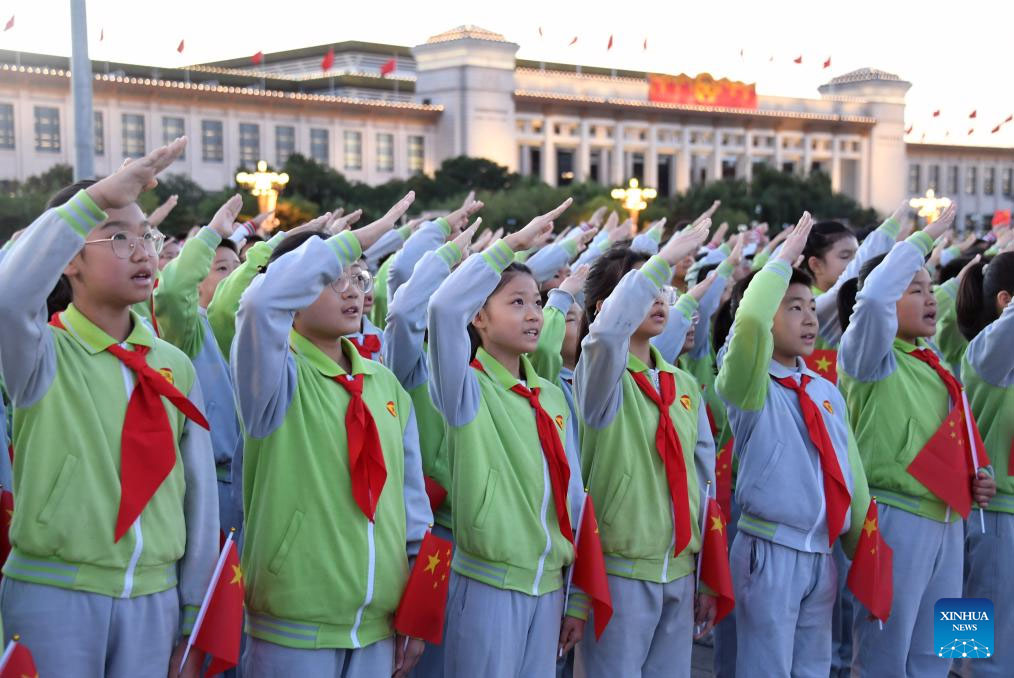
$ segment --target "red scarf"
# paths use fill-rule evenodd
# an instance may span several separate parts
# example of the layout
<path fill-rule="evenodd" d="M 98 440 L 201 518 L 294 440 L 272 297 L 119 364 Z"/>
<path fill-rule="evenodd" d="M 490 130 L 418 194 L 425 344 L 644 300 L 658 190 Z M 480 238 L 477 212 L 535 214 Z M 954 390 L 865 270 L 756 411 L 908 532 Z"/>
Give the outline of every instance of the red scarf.
<path fill-rule="evenodd" d="M 692 536 L 687 472 L 681 443 L 671 417 L 670 408 L 675 401 L 676 392 L 674 375 L 669 372 L 659 371 L 660 396 L 644 372 L 631 372 L 634 381 L 659 410 L 659 423 L 656 431 L 655 446 L 664 466 L 672 502 L 675 534 L 675 554 L 682 552 L 690 542 Z"/>
<path fill-rule="evenodd" d="M 131 352 L 114 343 L 106 349 L 135 374 L 136 383 L 128 401 L 121 436 L 121 496 L 113 540 L 118 542 L 140 515 L 161 484 L 174 468 L 176 461 L 176 446 L 173 431 L 162 398 L 166 398 L 186 417 L 206 429 L 210 427 L 202 413 L 170 382 L 171 376 L 150 367 L 145 359 L 150 347 L 135 344 Z M 49 324 L 61 329 L 65 329 L 58 314 L 54 314 Z"/>
<path fill-rule="evenodd" d="M 367 359 L 372 359 L 372 356 L 381 350 L 381 340 L 379 335 L 373 334 L 365 334 L 362 342 L 352 337 L 347 337 L 355 347 L 361 356 Z"/>
<path fill-rule="evenodd" d="M 510 390 L 528 400 L 535 414 L 538 435 L 548 470 L 560 532 L 573 545 L 574 537 L 567 504 L 570 469 L 563 443 L 560 438 L 557 426 L 553 419 L 542 407 L 538 398 L 540 388 L 529 389 L 519 383 L 514 385 Z M 473 360 L 471 366 L 481 372 L 486 373 L 479 360 Z"/>
<path fill-rule="evenodd" d="M 791 377 L 775 378 L 775 382 L 796 393 L 811 442 L 817 450 L 822 473 L 826 507 L 829 545 L 833 545 L 841 532 L 850 504 L 851 496 L 845 481 L 820 409 L 805 390 L 811 378 L 808 374 L 801 374 L 799 385 Z"/>
<path fill-rule="evenodd" d="M 373 416 L 362 397 L 364 378 L 364 374 L 357 374 L 350 380 L 344 374 L 332 378 L 349 393 L 350 400 L 345 417 L 345 422 L 348 444 L 351 483 L 353 498 L 363 513 L 370 521 L 374 521 L 376 508 L 387 477 L 387 473 L 379 436 Z"/>

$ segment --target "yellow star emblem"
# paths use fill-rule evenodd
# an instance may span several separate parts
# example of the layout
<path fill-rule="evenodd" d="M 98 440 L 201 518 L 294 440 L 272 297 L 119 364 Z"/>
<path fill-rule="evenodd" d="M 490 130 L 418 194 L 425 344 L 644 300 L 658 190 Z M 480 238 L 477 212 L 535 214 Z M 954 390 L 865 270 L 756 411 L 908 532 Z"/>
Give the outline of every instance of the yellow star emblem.
<path fill-rule="evenodd" d="M 437 566 L 439 565 L 441 561 L 438 555 L 432 555 L 428 556 L 428 563 L 425 568 L 424 571 L 433 573 L 435 576 L 435 571 Z"/>
<path fill-rule="evenodd" d="M 240 566 L 236 565 L 232 565 L 233 573 L 233 577 L 229 584 L 236 584 L 243 585 L 243 573 Z"/>
<path fill-rule="evenodd" d="M 824 356 L 822 356 L 815 361 L 818 371 L 823 372 L 828 372 L 830 365 L 830 361 Z"/>
<path fill-rule="evenodd" d="M 865 520 L 863 530 L 867 532 L 867 536 L 871 536 L 873 532 L 877 532 L 877 522 L 874 518 Z"/>
<path fill-rule="evenodd" d="M 712 517 L 712 525 L 711 530 L 716 531 L 723 532 L 723 525 L 721 517 Z"/>

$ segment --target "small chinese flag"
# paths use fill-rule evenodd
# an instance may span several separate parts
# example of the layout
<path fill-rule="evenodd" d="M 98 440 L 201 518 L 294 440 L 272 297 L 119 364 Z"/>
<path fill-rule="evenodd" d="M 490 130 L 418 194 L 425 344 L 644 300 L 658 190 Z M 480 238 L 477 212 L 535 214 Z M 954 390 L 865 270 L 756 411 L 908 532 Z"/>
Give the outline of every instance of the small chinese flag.
<path fill-rule="evenodd" d="M 0 661 L 0 678 L 40 678 L 35 666 L 32 654 L 26 646 L 18 642 L 20 639 L 18 635 L 14 635 L 12 641 L 8 644 Z"/>
<path fill-rule="evenodd" d="M 217 675 L 238 665 L 243 622 L 244 580 L 236 545 L 230 534 L 225 543 L 192 635 L 192 644 L 213 657 L 204 677 Z"/>
<path fill-rule="evenodd" d="M 11 16 L 4 26 L 4 32 L 10 30 L 14 27 L 15 23 L 15 15 L 11 15 Z"/>
<path fill-rule="evenodd" d="M 831 57 L 829 56 L 823 63 L 823 69 L 827 69 L 831 67 Z"/>
<path fill-rule="evenodd" d="M 970 128 L 967 133 L 968 137 L 969 136 L 973 135 L 975 131 L 974 128 Z"/>
<path fill-rule="evenodd" d="M 607 51 L 612 49 L 614 41 L 614 38 L 612 34 L 610 34 L 607 46 Z"/>
<path fill-rule="evenodd" d="M 828 350 L 815 350 L 804 359 L 807 367 L 832 383 L 837 385 L 837 352 L 833 350 Z"/>
<path fill-rule="evenodd" d="M 905 129 L 905 133 L 906 135 L 911 133 L 913 129 L 913 126 L 910 126 Z"/>
<path fill-rule="evenodd" d="M 708 497 L 705 530 L 702 536 L 702 547 L 699 562 L 701 581 L 714 591 L 717 597 L 717 613 L 715 621 L 716 625 L 733 610 L 735 604 L 734 591 L 728 557 L 728 544 L 725 528 L 727 523 L 715 498 Z"/>
<path fill-rule="evenodd" d="M 453 548 L 452 543 L 427 532 L 423 540 L 394 618 L 394 629 L 403 635 L 422 639 L 431 644 L 440 644 L 442 639 Z"/>
<path fill-rule="evenodd" d="M 575 543 L 575 560 L 573 565 L 572 578 L 573 584 L 581 589 L 590 599 L 593 611 L 595 636 L 598 641 L 611 618 L 613 609 L 598 526 L 591 495 L 586 493 L 585 505 L 582 511 L 578 537 Z"/>
<path fill-rule="evenodd" d="M 792 60 L 796 64 L 802 64 L 803 60 L 803 59 L 802 55 L 799 56 Z"/>
<path fill-rule="evenodd" d="M 969 115 L 970 120 L 971 119 L 973 119 L 977 118 L 977 110 L 973 110 Z"/>
<path fill-rule="evenodd" d="M 1004 124 L 1014 121 L 1014 115 L 1010 115 L 1004 120 Z"/>
<path fill-rule="evenodd" d="M 543 37 L 543 29 L 540 25 L 538 28 L 538 35 L 541 37 Z"/>
<path fill-rule="evenodd" d="M 327 52 L 323 58 L 321 63 L 321 67 L 322 71 L 326 72 L 331 69 L 335 61 L 333 46 Z"/>
<path fill-rule="evenodd" d="M 1011 223 L 1011 212 L 1010 208 L 1005 210 L 999 210 L 995 211 L 992 218 L 991 225 L 993 227 L 1008 225 Z"/>
<path fill-rule="evenodd" d="M 1001 125 L 999 124 L 992 128 L 991 133 L 994 134 L 999 132 L 1001 128 Z"/>
<path fill-rule="evenodd" d="M 185 40 L 181 39 L 177 47 L 177 52 L 182 54 L 184 50 L 184 41 Z"/>
<path fill-rule="evenodd" d="M 259 51 L 251 56 L 251 62 L 256 65 L 262 64 L 263 59 L 263 51 Z"/>
<path fill-rule="evenodd" d="M 392 58 L 388 60 L 381 66 L 380 71 L 381 76 L 384 77 L 391 73 L 395 72 L 396 64 L 396 58 Z"/>
<path fill-rule="evenodd" d="M 102 42 L 104 41 L 104 28 L 103 28 L 101 29 L 100 30 L 100 34 L 99 41 Z"/>
<path fill-rule="evenodd" d="M 14 498 L 12 493 L 8 490 L 4 488 L 0 493 L 0 566 L 6 561 L 11 549 L 11 545 L 9 536 L 9 532 L 12 521 L 14 506 Z"/>
<path fill-rule="evenodd" d="M 568 44 L 568 46 L 573 46 L 578 41 L 578 37 L 576 36 L 572 38 L 572 39 Z"/>
<path fill-rule="evenodd" d="M 932 113 L 932 117 L 939 117 L 941 113 L 942 112 L 938 109 L 937 109 Z"/>
<path fill-rule="evenodd" d="M 734 438 L 730 437 L 726 444 L 717 452 L 715 465 L 716 481 L 716 498 L 725 518 L 731 520 L 731 505 L 733 460 Z"/>
<path fill-rule="evenodd" d="M 877 504 L 874 499 L 870 504 L 847 578 L 847 585 L 855 596 L 873 616 L 883 622 L 887 621 L 891 610 L 893 595 L 893 552 L 890 546 L 885 542 L 879 529 Z"/>
<path fill-rule="evenodd" d="M 437 481 L 430 476 L 424 475 L 424 481 L 425 489 L 432 511 L 436 511 L 444 502 L 449 492 Z"/>
<path fill-rule="evenodd" d="M 646 50 L 648 49 L 648 41 L 646 37 L 643 42 L 643 50 L 647 51 Z"/>
<path fill-rule="evenodd" d="M 967 435 L 962 406 L 954 407 L 936 432 L 907 467 L 907 472 L 929 489 L 932 493 L 965 518 L 969 516 L 972 502 L 971 485 L 975 470 L 971 469 L 970 454 L 967 444 Z M 984 453 L 983 446 L 979 442 L 980 462 Z"/>

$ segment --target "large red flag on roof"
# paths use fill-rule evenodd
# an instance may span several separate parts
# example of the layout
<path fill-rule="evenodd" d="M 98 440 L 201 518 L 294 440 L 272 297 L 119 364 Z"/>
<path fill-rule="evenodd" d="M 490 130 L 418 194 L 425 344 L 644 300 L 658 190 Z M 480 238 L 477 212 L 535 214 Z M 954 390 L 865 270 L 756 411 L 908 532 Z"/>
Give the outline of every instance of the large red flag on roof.
<path fill-rule="evenodd" d="M 382 77 L 394 72 L 396 67 L 396 58 L 391 58 L 382 65 L 380 69 L 380 73 Z"/>
<path fill-rule="evenodd" d="M 333 46 L 327 52 L 323 58 L 321 64 L 321 69 L 326 72 L 331 69 L 335 61 Z"/>

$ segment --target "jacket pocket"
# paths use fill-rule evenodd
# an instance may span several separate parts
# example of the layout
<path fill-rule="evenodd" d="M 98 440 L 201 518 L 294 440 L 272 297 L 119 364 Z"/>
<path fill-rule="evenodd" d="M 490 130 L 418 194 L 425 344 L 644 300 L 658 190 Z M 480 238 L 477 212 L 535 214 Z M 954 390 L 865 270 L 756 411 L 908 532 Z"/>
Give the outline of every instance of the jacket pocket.
<path fill-rule="evenodd" d="M 631 478 L 629 474 L 624 473 L 613 489 L 610 493 L 606 505 L 606 510 L 603 516 L 603 522 L 608 525 L 611 525 L 615 519 L 629 489 Z"/>
<path fill-rule="evenodd" d="M 481 504 L 473 522 L 473 526 L 477 529 L 482 529 L 494 500 L 496 490 L 498 482 L 498 471 L 494 468 L 489 468 L 484 494 Z"/>
<path fill-rule="evenodd" d="M 273 574 L 278 574 L 281 570 L 291 550 L 300 529 L 304 516 L 303 512 L 297 510 L 293 515 L 287 527 L 283 538 L 276 552 L 268 566 L 268 570 Z"/>
<path fill-rule="evenodd" d="M 77 458 L 73 456 L 67 456 L 64 461 L 55 483 L 44 505 L 37 518 L 37 521 L 43 524 L 48 524 L 56 512 L 65 494 L 73 479 L 77 463 Z"/>
<path fill-rule="evenodd" d="M 781 443 L 776 443 L 773 450 L 767 460 L 756 479 L 751 485 L 752 493 L 756 494 L 765 493 L 769 482 L 784 453 L 785 446 Z"/>

